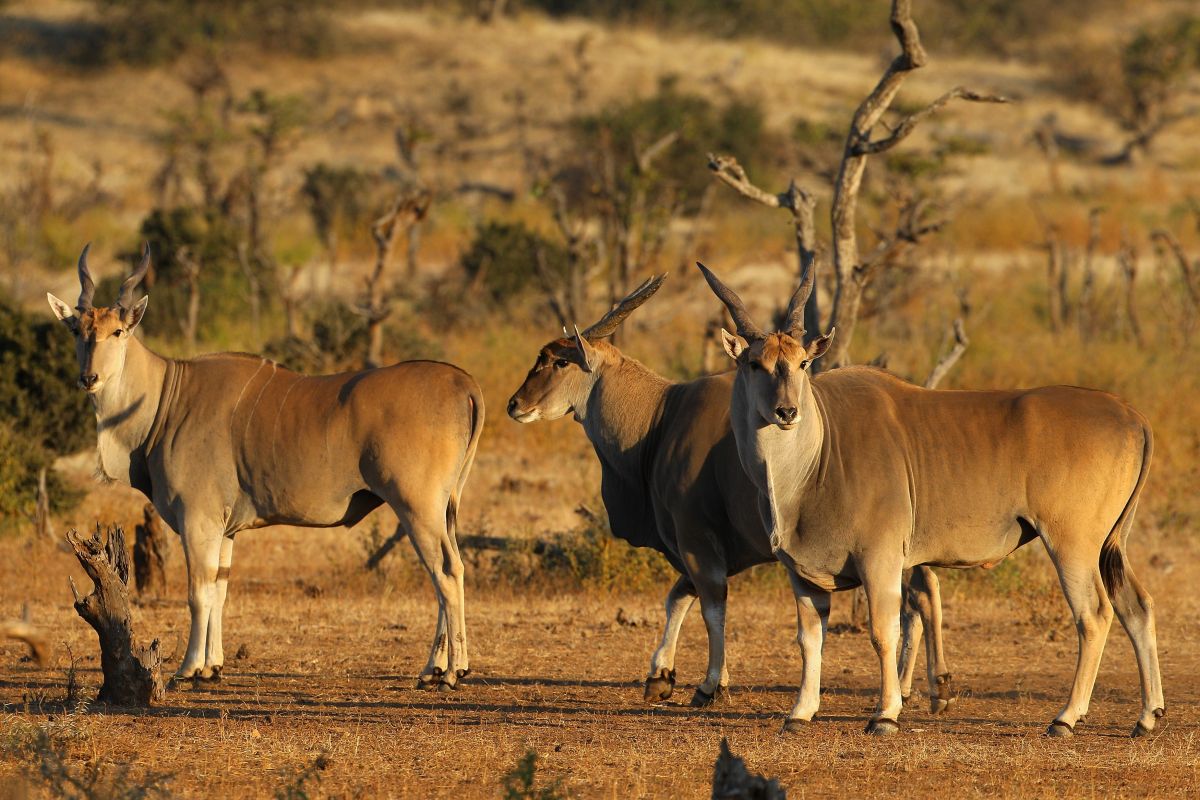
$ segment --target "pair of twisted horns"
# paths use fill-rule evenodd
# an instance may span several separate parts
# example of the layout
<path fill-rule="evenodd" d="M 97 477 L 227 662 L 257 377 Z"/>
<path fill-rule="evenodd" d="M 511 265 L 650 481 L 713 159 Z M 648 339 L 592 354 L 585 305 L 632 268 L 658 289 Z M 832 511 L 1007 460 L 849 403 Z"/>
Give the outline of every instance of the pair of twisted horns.
<path fill-rule="evenodd" d="M 768 335 L 752 321 L 741 298 L 727 286 L 710 270 L 700 262 L 695 262 L 716 296 L 727 308 L 735 324 L 738 335 L 749 342 L 765 339 Z M 816 268 L 815 262 L 808 270 L 806 275 L 792 296 L 786 314 L 786 319 L 783 332 L 796 339 L 802 341 L 806 331 L 803 324 L 804 308 L 814 288 Z"/>
<path fill-rule="evenodd" d="M 664 273 L 649 278 L 615 305 L 598 321 L 580 333 L 576 327 L 575 334 L 591 341 L 606 338 L 612 335 L 620 325 L 630 314 L 653 296 L 661 287 L 668 275 Z"/>
<path fill-rule="evenodd" d="M 116 305 L 123 310 L 127 310 L 132 307 L 134 300 L 133 294 L 134 290 L 144 277 L 149 269 L 151 259 L 149 243 L 145 242 L 143 246 L 143 255 L 140 263 L 130 276 L 123 281 Z M 81 312 L 87 311 L 93 307 L 93 300 L 95 289 L 95 284 L 87 264 L 87 258 L 90 247 L 90 241 L 83 249 L 79 258 L 77 268 L 81 290 L 77 303 L 76 309 Z"/>

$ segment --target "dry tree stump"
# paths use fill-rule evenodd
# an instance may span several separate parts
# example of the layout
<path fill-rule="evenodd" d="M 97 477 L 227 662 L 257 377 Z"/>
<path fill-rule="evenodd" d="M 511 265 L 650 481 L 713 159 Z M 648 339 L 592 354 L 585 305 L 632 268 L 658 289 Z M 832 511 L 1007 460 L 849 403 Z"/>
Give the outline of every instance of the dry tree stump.
<path fill-rule="evenodd" d="M 133 558 L 135 585 L 139 595 L 151 594 L 156 597 L 164 596 L 166 588 L 166 576 L 165 569 L 168 558 L 168 540 L 163 522 L 152 503 L 146 503 L 143 510 L 144 516 L 143 523 L 135 526 L 135 541 L 133 549 Z"/>
<path fill-rule="evenodd" d="M 720 744 L 720 751 L 714 766 L 712 793 L 712 800 L 786 800 L 786 792 L 774 778 L 767 778 L 762 775 L 750 772 L 741 758 L 732 754 L 729 748 L 727 739 L 723 737 Z"/>
<path fill-rule="evenodd" d="M 69 579 L 75 609 L 84 620 L 96 630 L 99 638 L 103 683 L 97 697 L 98 702 L 124 706 L 148 706 L 164 697 L 164 689 L 161 673 L 162 659 L 157 638 L 147 647 L 136 647 L 134 638 L 128 593 L 129 565 L 123 529 L 118 525 L 109 526 L 103 541 L 101 524 L 97 523 L 95 531 L 90 538 L 84 539 L 74 530 L 67 532 L 66 537 L 82 567 L 94 584 L 92 592 L 82 599 L 73 581 Z"/>

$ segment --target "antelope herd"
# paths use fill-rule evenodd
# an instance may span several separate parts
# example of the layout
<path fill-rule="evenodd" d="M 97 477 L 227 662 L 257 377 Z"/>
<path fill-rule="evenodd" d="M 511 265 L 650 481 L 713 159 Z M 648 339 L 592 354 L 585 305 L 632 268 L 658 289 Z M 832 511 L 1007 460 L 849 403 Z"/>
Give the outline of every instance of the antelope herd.
<path fill-rule="evenodd" d="M 674 654 L 683 619 L 698 597 L 708 636 L 708 669 L 691 702 L 705 706 L 728 694 L 724 633 L 728 577 L 776 558 L 785 565 L 795 597 L 803 665 L 799 696 L 783 730 L 802 731 L 819 709 L 822 649 L 833 591 L 863 587 L 880 668 L 880 698 L 866 731 L 895 734 L 916 644 L 900 645 L 902 615 L 924 623 L 933 711 L 947 708 L 949 676 L 942 657 L 939 594 L 930 567 L 992 566 L 1022 545 L 1040 538 L 1054 563 L 1079 633 L 1079 656 L 1070 696 L 1046 734 L 1069 737 L 1087 709 L 1114 610 L 1133 643 L 1141 678 L 1142 710 L 1132 735 L 1148 735 L 1164 712 L 1152 600 L 1135 578 L 1123 552 L 1154 449 L 1149 424 L 1135 409 L 1109 393 L 1063 386 L 1020 391 L 923 390 L 879 368 L 849 367 L 808 375 L 835 335 L 805 337 L 802 312 L 815 278 L 811 268 L 792 298 L 783 331 L 769 334 L 755 325 L 739 297 L 702 265 L 697 266 L 736 324 L 736 335 L 721 331 L 735 371 L 678 384 L 663 379 L 607 341 L 626 318 L 657 292 L 666 276 L 650 278 L 593 325 L 547 343 L 506 407 L 510 418 L 523 423 L 574 416 L 602 464 L 602 495 L 615 536 L 662 553 L 680 575 L 666 596 L 666 625 L 644 686 L 648 703 L 669 699 L 675 686 Z M 149 247 L 112 306 L 96 308 L 86 246 L 77 263 L 81 292 L 74 308 L 50 294 L 51 309 L 75 336 L 80 382 L 96 409 L 101 474 L 140 489 L 181 537 L 187 565 L 191 633 L 176 679 L 213 679 L 223 669 L 222 618 L 235 534 L 277 523 L 305 527 L 351 526 L 384 502 L 392 508 L 431 578 L 439 606 L 435 638 L 417 686 L 453 690 L 469 670 L 464 603 L 464 572 L 456 538 L 457 510 L 482 432 L 485 405 L 477 382 L 456 366 L 426 360 L 316 378 L 300 375 L 256 355 L 218 354 L 183 360 L 157 356 L 133 335 L 149 304 L 133 294 L 150 266 Z"/>

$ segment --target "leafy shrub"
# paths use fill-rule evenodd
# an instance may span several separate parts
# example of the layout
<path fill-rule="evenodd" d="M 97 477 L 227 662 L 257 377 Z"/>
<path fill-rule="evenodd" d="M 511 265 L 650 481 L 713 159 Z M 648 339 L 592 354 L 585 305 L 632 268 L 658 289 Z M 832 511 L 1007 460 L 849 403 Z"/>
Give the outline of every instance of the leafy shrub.
<path fill-rule="evenodd" d="M 711 176 L 702 168 L 709 151 L 733 155 L 754 175 L 780 150 L 778 141 L 766 131 L 764 112 L 757 100 L 743 97 L 718 107 L 705 97 L 678 90 L 676 78 L 663 78 L 655 94 L 572 120 L 573 137 L 580 162 L 574 166 L 581 179 L 570 190 L 577 205 L 585 207 L 597 178 L 615 167 L 618 194 L 626 197 L 642 191 L 647 200 L 644 207 L 652 211 L 678 203 L 683 213 L 695 213 L 704 189 L 712 183 Z M 645 166 L 638 163 L 639 155 L 670 133 L 679 137 Z M 596 198 L 600 206 L 612 201 L 608 197 Z"/>
<path fill-rule="evenodd" d="M 47 310 L 44 318 L 36 318 L 0 301 L 0 418 L 8 421 L 37 447 L 58 455 L 75 452 L 93 443 L 95 439 L 94 415 L 83 393 L 76 388 L 78 371 L 73 338 Z"/>
<path fill-rule="evenodd" d="M 325 374 L 362 367 L 367 347 L 367 321 L 365 316 L 341 302 L 328 301 L 311 306 L 310 338 L 282 337 L 268 342 L 264 347 L 264 354 L 291 369 L 307 374 Z M 442 349 L 439 343 L 420 334 L 405 316 L 394 315 L 384 327 L 383 351 L 389 362 L 417 359 L 438 359 L 442 357 Z"/>
<path fill-rule="evenodd" d="M 513 768 L 502 777 L 503 800 L 561 800 L 568 796 L 561 791 L 561 780 L 557 779 L 547 786 L 537 788 L 537 752 L 529 748 Z"/>
<path fill-rule="evenodd" d="M 471 244 L 461 258 L 461 264 L 472 284 L 482 286 L 495 301 L 503 302 L 516 297 L 530 287 L 537 285 L 537 273 L 539 258 L 550 276 L 564 276 L 567 270 L 567 253 L 563 246 L 546 238 L 520 222 L 488 221 L 478 228 Z"/>
<path fill-rule="evenodd" d="M 311 57 L 327 54 L 335 45 L 328 7 L 319 0 L 96 0 L 102 23 L 97 43 L 82 56 L 94 61 L 151 64 L 170 62 L 189 51 L 232 42 L 248 42 L 264 49 Z"/>

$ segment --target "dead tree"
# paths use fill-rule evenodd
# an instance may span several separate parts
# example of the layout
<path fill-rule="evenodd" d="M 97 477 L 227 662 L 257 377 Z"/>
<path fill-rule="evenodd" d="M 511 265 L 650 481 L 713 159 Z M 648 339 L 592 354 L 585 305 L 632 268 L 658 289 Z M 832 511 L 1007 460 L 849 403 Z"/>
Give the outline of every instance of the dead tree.
<path fill-rule="evenodd" d="M 139 595 L 153 594 L 155 596 L 164 596 L 166 589 L 166 573 L 165 569 L 169 554 L 167 538 L 163 523 L 152 503 L 146 503 L 143 509 L 144 519 L 142 523 L 135 526 L 135 539 L 133 554 L 135 584 Z"/>
<path fill-rule="evenodd" d="M 374 268 L 366 280 L 364 297 L 358 309 L 367 319 L 368 344 L 365 365 L 368 369 L 382 365 L 383 324 L 391 312 L 391 303 L 386 291 L 386 274 L 396 240 L 403 234 L 407 236 L 416 224 L 425 217 L 432 199 L 432 192 L 422 187 L 414 187 L 399 194 L 385 214 L 373 223 L 371 231 L 376 245 L 376 258 Z"/>
<path fill-rule="evenodd" d="M 1095 310 L 1093 306 L 1093 295 L 1095 283 L 1095 257 L 1100 241 L 1100 217 L 1103 209 L 1095 207 L 1089 210 L 1088 219 L 1088 237 L 1082 267 L 1082 275 L 1077 317 L 1081 336 L 1085 342 L 1090 339 L 1094 332 L 1095 318 Z"/>
<path fill-rule="evenodd" d="M 1068 310 L 1068 273 L 1066 248 L 1061 239 L 1059 227 L 1056 223 L 1044 217 L 1035 206 L 1035 213 L 1038 217 L 1043 229 L 1043 240 L 1041 247 L 1045 250 L 1047 259 L 1047 317 L 1049 326 L 1052 332 L 1059 333 L 1067 322 Z"/>
<path fill-rule="evenodd" d="M 179 321 L 189 355 L 195 353 L 201 298 L 200 276 L 201 272 L 201 263 L 193 254 L 191 248 L 185 245 L 178 248 L 175 254 L 175 261 L 181 268 L 187 289 L 187 312 Z"/>
<path fill-rule="evenodd" d="M 950 90 L 925 107 L 906 116 L 880 136 L 873 136 L 908 75 L 926 64 L 927 56 L 911 13 L 911 0 L 892 0 L 891 27 L 902 50 L 892 61 L 877 84 L 855 111 L 846 138 L 842 157 L 834 183 L 831 209 L 832 249 L 835 282 L 835 292 L 827 330 L 838 329 L 829 353 L 818 363 L 823 369 L 850 364 L 850 351 L 863 294 L 877 270 L 890 262 L 897 251 L 912 244 L 911 235 L 924 228 L 918 224 L 909 231 L 899 230 L 891 241 L 882 241 L 866 259 L 861 256 L 857 233 L 857 208 L 859 192 L 869 157 L 887 152 L 905 140 L 922 121 L 955 100 L 996 103 L 1010 102 L 1005 97 L 977 92 L 960 86 Z M 801 228 L 808 222 L 798 218 L 797 213 L 805 213 L 799 200 L 806 194 L 797 188 L 775 195 L 759 190 L 747 180 L 744 171 L 729 172 L 730 159 L 710 158 L 710 167 L 716 175 L 744 195 L 766 205 L 788 209 L 797 220 L 796 229 L 803 267 L 806 234 Z M 820 335 L 821 326 L 811 324 L 806 315 L 805 325 L 812 335 Z"/>
<path fill-rule="evenodd" d="M 50 507 L 47 480 L 48 467 L 43 466 L 39 469 L 35 510 L 33 519 L 36 536 L 42 540 L 48 540 L 50 536 L 50 526 L 51 522 Z"/>
<path fill-rule="evenodd" d="M 1164 247 L 1174 258 L 1179 269 L 1181 278 L 1193 311 L 1200 310 L 1200 258 L 1194 262 L 1190 260 L 1177 238 L 1171 233 L 1164 229 L 1155 229 L 1151 235 L 1152 242 L 1159 246 Z"/>
<path fill-rule="evenodd" d="M 1139 349 L 1143 349 L 1145 344 L 1137 306 L 1135 284 L 1138 271 L 1138 252 L 1130 240 L 1127 231 L 1123 231 L 1121 244 L 1118 254 L 1118 261 L 1125 286 L 1125 296 L 1126 316 L 1132 336 Z"/>
<path fill-rule="evenodd" d="M 711 800 L 786 800 L 786 792 L 774 778 L 768 778 L 749 771 L 742 758 L 732 755 L 727 740 L 724 736 L 720 744 L 720 751 L 714 766 Z"/>
<path fill-rule="evenodd" d="M 102 526 L 98 522 L 91 538 L 85 539 L 72 530 L 65 535 L 81 566 L 94 583 L 93 591 L 86 597 L 81 597 L 72 579 L 69 580 L 76 610 L 83 619 L 97 631 L 100 645 L 103 681 L 96 701 L 115 705 L 145 707 L 162 699 L 164 692 L 161 670 L 162 659 L 157 638 L 147 647 L 139 647 L 135 644 L 128 593 L 129 566 L 123 530 L 119 525 L 109 526 L 102 541 Z"/>

